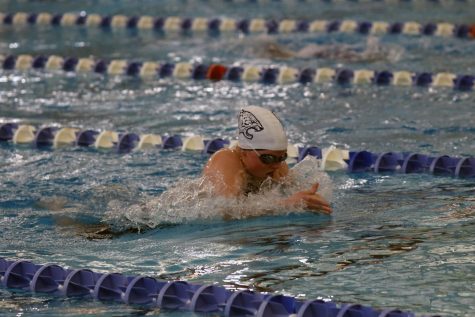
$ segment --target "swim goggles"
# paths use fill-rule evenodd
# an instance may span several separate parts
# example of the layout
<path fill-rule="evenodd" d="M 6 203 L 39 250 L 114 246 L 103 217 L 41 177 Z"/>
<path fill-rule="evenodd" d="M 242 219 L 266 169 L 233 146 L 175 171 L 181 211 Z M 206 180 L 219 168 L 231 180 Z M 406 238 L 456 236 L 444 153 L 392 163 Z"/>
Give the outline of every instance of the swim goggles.
<path fill-rule="evenodd" d="M 267 165 L 272 164 L 278 163 L 282 162 L 286 160 L 288 156 L 287 153 L 283 154 L 282 156 L 278 156 L 271 154 L 262 154 L 253 149 L 256 154 L 259 158 L 262 163 Z"/>

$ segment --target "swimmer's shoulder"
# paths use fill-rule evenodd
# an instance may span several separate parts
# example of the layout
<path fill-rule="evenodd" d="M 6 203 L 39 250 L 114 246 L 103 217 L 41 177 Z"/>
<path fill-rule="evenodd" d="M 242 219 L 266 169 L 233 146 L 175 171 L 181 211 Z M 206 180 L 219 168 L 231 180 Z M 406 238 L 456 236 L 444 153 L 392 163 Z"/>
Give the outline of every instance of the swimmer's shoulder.
<path fill-rule="evenodd" d="M 226 148 L 214 153 L 208 162 L 203 172 L 204 180 L 211 183 L 213 186 L 215 193 L 222 196 L 231 197 L 236 197 L 240 195 L 242 191 L 244 180 L 245 182 L 245 171 L 240 159 L 239 150 Z"/>
<path fill-rule="evenodd" d="M 235 148 L 223 148 L 213 154 L 210 160 L 229 160 L 233 161 L 240 162 L 239 154 L 237 149 Z"/>
<path fill-rule="evenodd" d="M 207 164 L 205 168 L 205 172 L 208 169 L 229 169 L 234 170 L 243 168 L 237 148 L 225 148 L 218 151 L 212 155 Z"/>

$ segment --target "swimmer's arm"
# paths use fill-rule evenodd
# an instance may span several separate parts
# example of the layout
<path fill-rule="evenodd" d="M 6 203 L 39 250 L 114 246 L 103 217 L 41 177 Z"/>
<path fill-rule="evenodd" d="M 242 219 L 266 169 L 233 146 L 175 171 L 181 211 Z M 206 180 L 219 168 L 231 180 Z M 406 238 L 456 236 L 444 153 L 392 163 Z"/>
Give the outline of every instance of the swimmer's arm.
<path fill-rule="evenodd" d="M 244 174 L 240 160 L 234 154 L 230 149 L 224 149 L 215 153 L 210 159 L 204 169 L 203 174 L 204 180 L 212 186 L 215 194 L 225 197 L 239 197 L 242 193 L 242 188 L 244 184 Z"/>

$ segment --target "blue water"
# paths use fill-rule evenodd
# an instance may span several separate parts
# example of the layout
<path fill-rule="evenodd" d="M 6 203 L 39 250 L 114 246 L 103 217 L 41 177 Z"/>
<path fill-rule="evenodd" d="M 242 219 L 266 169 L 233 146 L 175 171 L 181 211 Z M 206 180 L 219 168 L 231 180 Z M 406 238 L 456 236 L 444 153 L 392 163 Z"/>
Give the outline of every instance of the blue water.
<path fill-rule="evenodd" d="M 107 214 L 109 201 L 119 201 L 124 210 L 141 200 L 155 198 L 179 181 L 198 177 L 208 156 L 198 153 L 159 149 L 119 155 L 112 151 L 67 147 L 55 150 L 0 144 L 0 257 L 31 260 L 36 263 L 52 262 L 66 267 L 144 275 L 202 283 L 216 282 L 230 289 L 251 289 L 309 299 L 324 298 L 340 303 L 359 303 L 377 308 L 396 307 L 422 314 L 470 317 L 475 309 L 475 194 L 475 180 L 419 174 L 348 174 L 342 171 L 329 173 L 334 185 L 331 217 L 304 213 L 231 221 L 198 219 L 107 239 L 87 239 L 97 224 L 117 225 Z M 410 151 L 433 155 L 474 156 L 475 147 L 474 93 L 439 89 L 364 86 L 338 87 L 332 84 L 271 86 L 225 82 L 165 80 L 144 80 L 88 74 L 77 75 L 42 71 L 0 72 L 0 123 L 14 121 L 37 126 L 54 125 L 142 133 L 173 134 L 234 138 L 237 110 L 244 105 L 258 104 L 271 108 L 283 118 L 291 143 L 373 151 Z M 287 65 L 295 67 L 337 67 L 422 71 L 474 74 L 474 41 L 431 37 L 383 36 L 378 42 L 389 52 L 398 52 L 398 58 L 354 63 L 336 59 L 274 59 L 262 54 L 262 38 L 255 36 L 169 36 L 152 33 L 71 28 L 0 27 L 0 54 L 54 54 L 65 56 L 135 59 L 139 60 L 216 62 L 230 64 L 237 61 L 266 65 Z M 243 2 L 207 1 L 142 1 L 139 7 L 135 1 L 0 1 L 0 12 L 86 12 L 104 14 L 250 17 L 309 19 L 339 19 L 471 23 L 475 9 L 472 4 L 455 1 L 450 6 L 422 2 L 397 5 L 380 3 L 271 2 L 267 5 Z M 77 299 L 61 299 L 0 288 L 0 316 L 129 316 L 159 313 L 138 308 Z M 311 43 L 365 47 L 367 37 L 340 34 L 316 35 L 271 36 L 271 40 L 295 50 Z M 190 316 L 184 312 L 159 312 L 166 316 Z"/>

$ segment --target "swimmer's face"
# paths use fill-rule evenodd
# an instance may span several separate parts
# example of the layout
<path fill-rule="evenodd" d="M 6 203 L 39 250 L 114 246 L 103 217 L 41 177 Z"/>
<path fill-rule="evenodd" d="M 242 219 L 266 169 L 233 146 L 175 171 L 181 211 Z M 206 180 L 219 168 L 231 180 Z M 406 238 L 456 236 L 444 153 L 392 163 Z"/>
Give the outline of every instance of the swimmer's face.
<path fill-rule="evenodd" d="M 266 150 L 244 150 L 243 153 L 243 162 L 248 173 L 255 177 L 260 178 L 264 178 L 271 177 L 276 170 L 280 168 L 282 164 L 286 164 L 285 160 L 287 157 L 287 151 L 285 150 L 280 151 Z"/>

